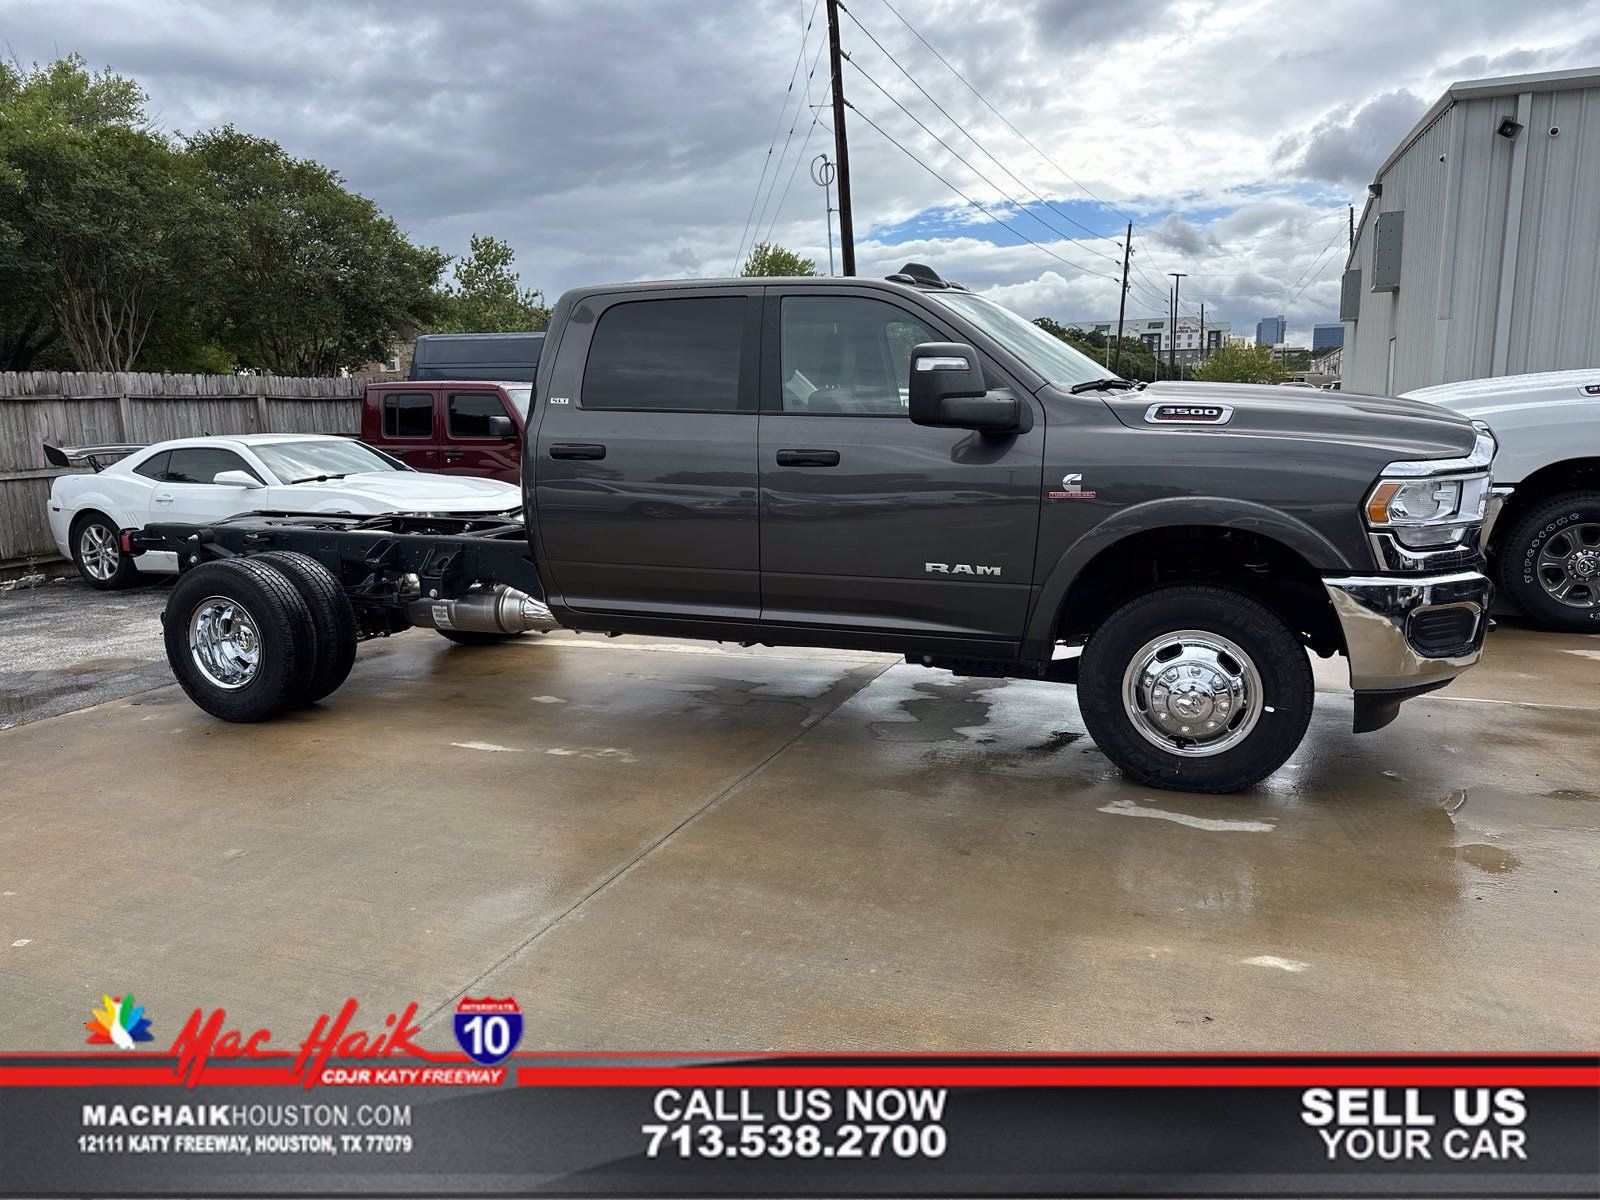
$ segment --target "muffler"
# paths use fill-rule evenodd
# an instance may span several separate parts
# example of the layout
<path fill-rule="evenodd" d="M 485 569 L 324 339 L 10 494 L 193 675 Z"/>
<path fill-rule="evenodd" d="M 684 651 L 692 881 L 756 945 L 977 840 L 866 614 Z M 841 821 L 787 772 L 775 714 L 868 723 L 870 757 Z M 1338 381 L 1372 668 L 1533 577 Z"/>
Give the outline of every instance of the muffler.
<path fill-rule="evenodd" d="M 506 634 L 517 634 L 533 631 L 545 632 L 559 628 L 547 606 L 526 593 L 503 584 L 473 590 L 456 599 L 415 599 L 405 607 L 411 625 L 443 630 Z"/>

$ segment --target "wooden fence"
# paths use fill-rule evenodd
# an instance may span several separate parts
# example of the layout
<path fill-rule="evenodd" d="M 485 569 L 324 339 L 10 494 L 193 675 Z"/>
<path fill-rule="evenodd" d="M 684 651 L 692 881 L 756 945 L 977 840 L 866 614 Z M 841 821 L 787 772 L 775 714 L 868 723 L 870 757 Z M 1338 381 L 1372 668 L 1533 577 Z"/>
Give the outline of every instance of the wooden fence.
<path fill-rule="evenodd" d="M 0 568 L 59 556 L 47 524 L 46 506 L 52 479 L 70 471 L 48 465 L 41 444 L 80 445 L 153 442 L 176 437 L 268 432 L 305 432 L 350 434 L 360 432 L 360 392 L 369 379 L 131 373 L 0 372 Z"/>

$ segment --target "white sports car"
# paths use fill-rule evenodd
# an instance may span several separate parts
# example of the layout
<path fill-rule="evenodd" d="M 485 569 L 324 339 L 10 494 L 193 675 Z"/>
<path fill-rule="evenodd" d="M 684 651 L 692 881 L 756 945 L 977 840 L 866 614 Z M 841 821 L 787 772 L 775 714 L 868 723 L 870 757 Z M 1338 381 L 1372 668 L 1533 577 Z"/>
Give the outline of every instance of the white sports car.
<path fill-rule="evenodd" d="M 256 434 L 171 440 L 144 447 L 45 448 L 54 463 L 89 463 L 97 472 L 56 477 L 48 503 L 50 528 L 61 554 L 74 560 L 82 577 L 94 588 L 109 589 L 130 586 L 142 572 L 176 573 L 176 555 L 151 552 L 134 558 L 120 552 L 118 531 L 155 522 L 204 523 L 247 512 L 268 511 L 373 514 L 409 512 L 463 516 L 507 514 L 521 507 L 521 490 L 515 485 L 487 478 L 422 473 L 352 438 L 320 435 Z M 104 459 L 125 453 L 123 458 L 98 470 Z"/>

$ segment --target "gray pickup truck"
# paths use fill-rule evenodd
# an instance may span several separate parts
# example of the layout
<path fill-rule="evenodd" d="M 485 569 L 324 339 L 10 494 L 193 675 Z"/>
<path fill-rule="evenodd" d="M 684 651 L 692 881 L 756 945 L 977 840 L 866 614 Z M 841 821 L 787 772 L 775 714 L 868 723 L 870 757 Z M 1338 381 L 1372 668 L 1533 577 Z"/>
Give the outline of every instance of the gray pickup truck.
<path fill-rule="evenodd" d="M 1424 402 L 1253 386 L 1128 383 L 1001 306 L 911 263 L 887 280 L 812 278 L 642 283 L 572 290 L 555 307 L 522 448 L 526 523 L 469 521 L 425 514 L 371 518 L 255 514 L 204 527 L 161 525 L 124 533 L 124 550 L 176 549 L 185 568 L 163 616 L 168 655 L 177 678 L 200 707 L 227 720 L 260 720 L 329 694 L 349 672 L 358 640 L 422 625 L 462 642 L 485 642 L 552 627 L 768 644 L 870 648 L 958 674 L 1075 683 L 1084 724 L 1104 753 L 1130 776 L 1154 786 L 1204 791 L 1245 789 L 1281 766 L 1304 737 L 1315 697 L 1308 652 L 1348 658 L 1356 733 L 1387 725 L 1403 700 L 1445 685 L 1480 656 L 1491 596 L 1481 557 L 1495 443 L 1486 427 Z"/>

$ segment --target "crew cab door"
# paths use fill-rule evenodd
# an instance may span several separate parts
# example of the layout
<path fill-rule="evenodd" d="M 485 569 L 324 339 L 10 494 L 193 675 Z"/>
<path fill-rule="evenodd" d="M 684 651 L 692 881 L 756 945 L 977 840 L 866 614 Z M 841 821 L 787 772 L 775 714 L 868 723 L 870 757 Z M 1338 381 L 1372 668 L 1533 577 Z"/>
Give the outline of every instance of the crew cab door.
<path fill-rule="evenodd" d="M 908 416 L 910 350 L 920 342 L 966 340 L 934 315 L 879 293 L 771 288 L 765 302 L 762 404 L 760 435 L 762 623 L 820 626 L 881 633 L 1013 641 L 1022 637 L 1029 597 L 1041 498 L 1044 427 L 1040 408 L 1029 432 L 1005 436 L 914 425 Z M 998 387 L 1007 385 L 992 365 L 984 365 Z"/>
<path fill-rule="evenodd" d="M 567 316 L 543 405 L 531 464 L 537 537 L 552 591 L 571 609 L 652 616 L 753 621 L 760 609 L 756 456 L 760 288 L 673 289 L 584 296 Z"/>

